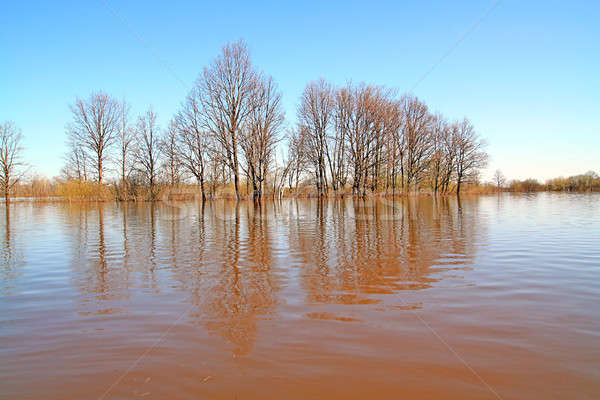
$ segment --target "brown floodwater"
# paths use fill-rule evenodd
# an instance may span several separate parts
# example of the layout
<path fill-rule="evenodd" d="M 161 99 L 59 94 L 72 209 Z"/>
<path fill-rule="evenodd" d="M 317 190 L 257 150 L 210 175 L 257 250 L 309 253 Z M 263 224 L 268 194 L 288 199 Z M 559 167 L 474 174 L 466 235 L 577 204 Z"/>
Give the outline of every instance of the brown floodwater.
<path fill-rule="evenodd" d="M 147 204 L 84 204 L 17 202 L 0 208 L 0 398 L 13 399 L 596 399 L 600 398 L 600 195 L 539 194 L 527 195 L 398 199 L 265 201 L 261 206 L 227 201 Z"/>

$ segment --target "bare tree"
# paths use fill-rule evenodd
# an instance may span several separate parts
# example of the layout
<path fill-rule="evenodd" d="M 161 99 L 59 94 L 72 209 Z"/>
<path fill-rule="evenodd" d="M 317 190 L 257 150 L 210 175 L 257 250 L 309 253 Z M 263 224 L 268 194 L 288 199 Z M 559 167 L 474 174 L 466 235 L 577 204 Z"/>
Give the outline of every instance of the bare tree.
<path fill-rule="evenodd" d="M 213 135 L 218 144 L 217 149 L 233 174 L 236 196 L 240 199 L 239 182 L 239 159 L 238 150 L 240 133 L 252 109 L 252 98 L 256 85 L 256 73 L 252 67 L 248 50 L 245 43 L 241 40 L 237 42 L 228 44 L 223 47 L 221 55 L 211 63 L 210 67 L 205 67 L 202 75 L 196 85 L 198 92 L 198 99 L 202 107 L 203 120 L 205 129 Z"/>
<path fill-rule="evenodd" d="M 68 127 L 69 134 L 73 139 L 78 144 L 93 157 L 94 162 L 93 164 L 97 174 L 97 181 L 101 184 L 103 179 L 104 163 L 108 156 L 108 152 L 110 148 L 114 143 L 118 133 L 119 127 L 119 116 L 120 107 L 119 103 L 107 94 L 102 92 L 97 92 L 91 94 L 87 100 L 77 98 L 74 104 L 70 107 L 73 115 L 73 121 Z"/>
<path fill-rule="evenodd" d="M 385 156 L 384 160 L 386 164 L 386 193 L 390 185 L 394 196 L 396 192 L 398 167 L 402 170 L 401 166 L 403 159 L 403 138 L 401 126 L 402 126 L 402 113 L 399 103 L 390 98 L 386 103 L 386 108 L 384 116 L 384 138 Z"/>
<path fill-rule="evenodd" d="M 318 194 L 321 196 L 327 195 L 327 177 L 325 160 L 327 152 L 327 131 L 331 122 L 332 113 L 334 104 L 334 94 L 332 86 L 321 78 L 319 81 L 309 83 L 306 87 L 301 98 L 301 103 L 298 110 L 300 129 L 301 134 L 305 135 L 308 154 L 314 166 L 314 170 Z"/>
<path fill-rule="evenodd" d="M 461 185 L 466 178 L 473 177 L 479 172 L 479 169 L 484 168 L 487 164 L 487 154 L 484 150 L 485 143 L 479 138 L 470 122 L 465 118 L 458 126 L 456 133 L 456 188 L 456 193 L 460 194 Z"/>
<path fill-rule="evenodd" d="M 169 124 L 169 126 L 164 135 L 161 139 L 160 144 L 161 151 L 164 156 L 163 167 L 166 172 L 168 181 L 171 186 L 179 184 L 181 179 L 181 164 L 178 141 L 178 129 L 176 120 L 172 120 Z"/>
<path fill-rule="evenodd" d="M 199 88 L 197 87 L 191 91 L 182 107 L 175 117 L 175 122 L 178 134 L 178 149 L 179 158 L 184 168 L 195 177 L 201 189 L 202 200 L 206 200 L 205 179 L 205 167 L 208 161 L 209 137 L 202 124 L 201 106 L 199 96 Z"/>
<path fill-rule="evenodd" d="M 339 90 L 336 99 L 336 130 L 341 131 L 338 135 L 344 137 L 353 183 L 352 189 L 354 194 L 366 196 L 367 186 L 373 192 L 378 189 L 380 182 L 380 174 L 387 164 L 385 152 L 386 146 L 390 144 L 387 138 L 399 129 L 398 115 L 390 99 L 390 92 L 381 87 L 361 84 L 357 86 L 350 85 Z"/>
<path fill-rule="evenodd" d="M 329 136 L 328 141 L 328 146 L 327 157 L 331 176 L 332 188 L 336 192 L 341 189 L 343 191 L 347 178 L 347 157 L 347 147 L 346 143 L 350 132 L 352 120 L 352 108 L 354 100 L 350 86 L 346 88 L 341 88 L 335 91 L 334 116 L 334 134 Z"/>
<path fill-rule="evenodd" d="M 126 199 L 127 193 L 127 181 L 132 168 L 132 153 L 134 153 L 133 148 L 136 141 L 136 130 L 129 125 L 128 116 L 131 107 L 123 100 L 120 105 L 119 112 L 119 117 L 118 140 L 120 148 L 119 151 L 119 164 L 121 183 L 123 190 L 123 194 Z"/>
<path fill-rule="evenodd" d="M 156 115 L 151 108 L 146 113 L 138 118 L 136 126 L 137 145 L 136 148 L 136 161 L 138 170 L 144 177 L 149 186 L 152 201 L 155 199 L 155 186 L 157 182 L 157 177 L 160 153 L 160 142 L 159 129 L 156 123 Z"/>
<path fill-rule="evenodd" d="M 283 166 L 278 166 L 274 169 L 273 176 L 273 198 L 281 198 L 283 194 L 283 190 L 285 183 L 285 181 L 288 176 L 293 165 L 289 160 L 283 160 Z"/>
<path fill-rule="evenodd" d="M 285 119 L 281 104 L 281 95 L 278 91 L 271 77 L 260 77 L 255 90 L 251 99 L 252 105 L 247 124 L 240 139 L 240 143 L 247 163 L 247 174 L 251 179 L 253 187 L 254 199 L 261 199 L 263 192 L 263 185 L 271 163 L 276 144 L 280 141 L 279 134 Z"/>
<path fill-rule="evenodd" d="M 219 153 L 213 150 L 210 150 L 205 157 L 204 166 L 205 181 L 208 183 L 210 195 L 214 197 L 217 192 L 217 187 L 222 184 L 226 184 L 228 178 L 226 162 L 221 158 Z M 204 137 L 207 149 L 213 149 L 216 147 L 214 138 L 208 135 Z"/>
<path fill-rule="evenodd" d="M 494 182 L 496 185 L 498 190 L 499 190 L 504 187 L 505 183 L 506 183 L 506 179 L 504 175 L 500 169 L 497 169 L 494 174 L 493 178 Z"/>
<path fill-rule="evenodd" d="M 404 104 L 400 101 L 394 101 L 389 112 L 393 113 L 391 117 L 394 125 L 390 131 L 391 150 L 389 155 L 392 159 L 392 169 L 391 173 L 392 177 L 392 190 L 395 195 L 397 185 L 397 174 L 400 173 L 400 186 L 404 191 L 405 173 L 405 168 L 404 161 L 406 153 L 406 139 L 404 125 Z"/>
<path fill-rule="evenodd" d="M 434 194 L 437 194 L 442 186 L 443 176 L 445 169 L 446 156 L 445 151 L 445 141 L 448 134 L 448 128 L 445 119 L 440 115 L 435 115 L 432 121 L 431 144 L 431 152 L 429 164 L 430 184 Z"/>
<path fill-rule="evenodd" d="M 301 129 L 291 128 L 287 134 L 288 156 L 287 156 L 290 167 L 289 172 L 287 176 L 288 180 L 288 185 L 291 190 L 293 188 L 297 195 L 298 187 L 301 175 L 304 171 L 307 165 L 306 146 L 304 143 L 305 136 L 301 135 Z"/>
<path fill-rule="evenodd" d="M 13 187 L 22 179 L 25 173 L 25 164 L 22 160 L 22 153 L 23 149 L 22 144 L 23 137 L 21 132 L 11 121 L 7 121 L 0 125 L 0 183 L 5 199 L 6 206 L 8 205 L 10 192 Z"/>
<path fill-rule="evenodd" d="M 89 156 L 79 143 L 75 141 L 70 137 L 67 144 L 69 148 L 65 157 L 66 162 L 61 172 L 64 177 L 68 180 L 75 179 L 80 182 L 87 182 L 90 160 Z"/>
<path fill-rule="evenodd" d="M 404 122 L 403 120 L 406 155 L 405 165 L 407 190 L 410 191 L 412 183 L 417 190 L 419 182 L 427 168 L 431 149 L 430 142 L 430 138 L 432 117 L 428 110 L 427 106 L 415 97 L 406 96 L 402 98 Z"/>

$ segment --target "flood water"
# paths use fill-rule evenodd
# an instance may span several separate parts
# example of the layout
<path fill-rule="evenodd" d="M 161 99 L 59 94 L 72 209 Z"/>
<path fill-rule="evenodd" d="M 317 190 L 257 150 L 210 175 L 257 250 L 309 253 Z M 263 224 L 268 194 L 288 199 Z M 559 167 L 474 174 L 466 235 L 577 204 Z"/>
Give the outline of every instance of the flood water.
<path fill-rule="evenodd" d="M 0 398 L 14 399 L 478 399 L 600 399 L 600 195 L 550 194 L 526 195 L 403 199 L 266 201 L 259 207 L 247 202 L 230 202 L 137 204 L 13 203 L 7 216 L 3 203 L 0 212 Z"/>

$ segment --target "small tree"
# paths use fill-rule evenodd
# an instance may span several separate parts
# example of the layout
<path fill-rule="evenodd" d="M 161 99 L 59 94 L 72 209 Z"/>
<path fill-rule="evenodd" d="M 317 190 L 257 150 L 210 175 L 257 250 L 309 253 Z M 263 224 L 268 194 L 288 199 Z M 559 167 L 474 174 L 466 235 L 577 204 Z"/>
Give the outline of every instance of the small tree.
<path fill-rule="evenodd" d="M 497 169 L 494 174 L 493 178 L 498 190 L 499 190 L 504 187 L 505 183 L 506 183 L 506 179 L 501 170 Z"/>
<path fill-rule="evenodd" d="M 157 116 L 150 108 L 145 114 L 139 117 L 136 127 L 137 144 L 136 149 L 136 156 L 137 168 L 145 179 L 149 186 L 152 201 L 155 199 L 155 187 L 157 180 L 160 151 L 160 141 L 159 130 L 156 123 Z"/>
<path fill-rule="evenodd" d="M 23 149 L 21 145 L 23 137 L 20 130 L 16 128 L 13 122 L 8 121 L 0 125 L 0 186 L 4 195 L 6 204 L 8 206 L 10 190 L 21 180 L 25 173 L 25 164 L 22 160 L 22 153 Z"/>

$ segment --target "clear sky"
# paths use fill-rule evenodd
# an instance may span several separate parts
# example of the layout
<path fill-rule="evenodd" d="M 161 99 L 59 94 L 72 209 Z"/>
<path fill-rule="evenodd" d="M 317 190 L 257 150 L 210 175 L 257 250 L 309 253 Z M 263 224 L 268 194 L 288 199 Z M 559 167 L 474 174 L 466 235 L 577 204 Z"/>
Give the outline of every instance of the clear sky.
<path fill-rule="evenodd" d="M 307 82 L 322 77 L 338 85 L 351 81 L 385 85 L 409 92 L 425 73 L 425 78 L 411 92 L 452 120 L 467 116 L 489 144 L 490 165 L 484 177 L 488 179 L 497 167 L 510 179 L 533 177 L 540 179 L 600 169 L 600 1 L 501 1 L 490 11 L 496 1 L 379 1 L 260 2 L 123 2 L 112 0 L 82 1 L 5 1 L 0 6 L 0 121 L 13 120 L 25 135 L 26 159 L 39 173 L 50 177 L 59 174 L 65 151 L 65 124 L 71 119 L 69 107 L 75 98 L 100 89 L 130 102 L 136 115 L 152 104 L 163 127 L 174 113 L 203 67 L 218 55 L 223 44 L 241 37 L 247 42 L 255 65 L 273 76 L 282 90 L 288 123 L 293 124 L 300 94 Z"/>

